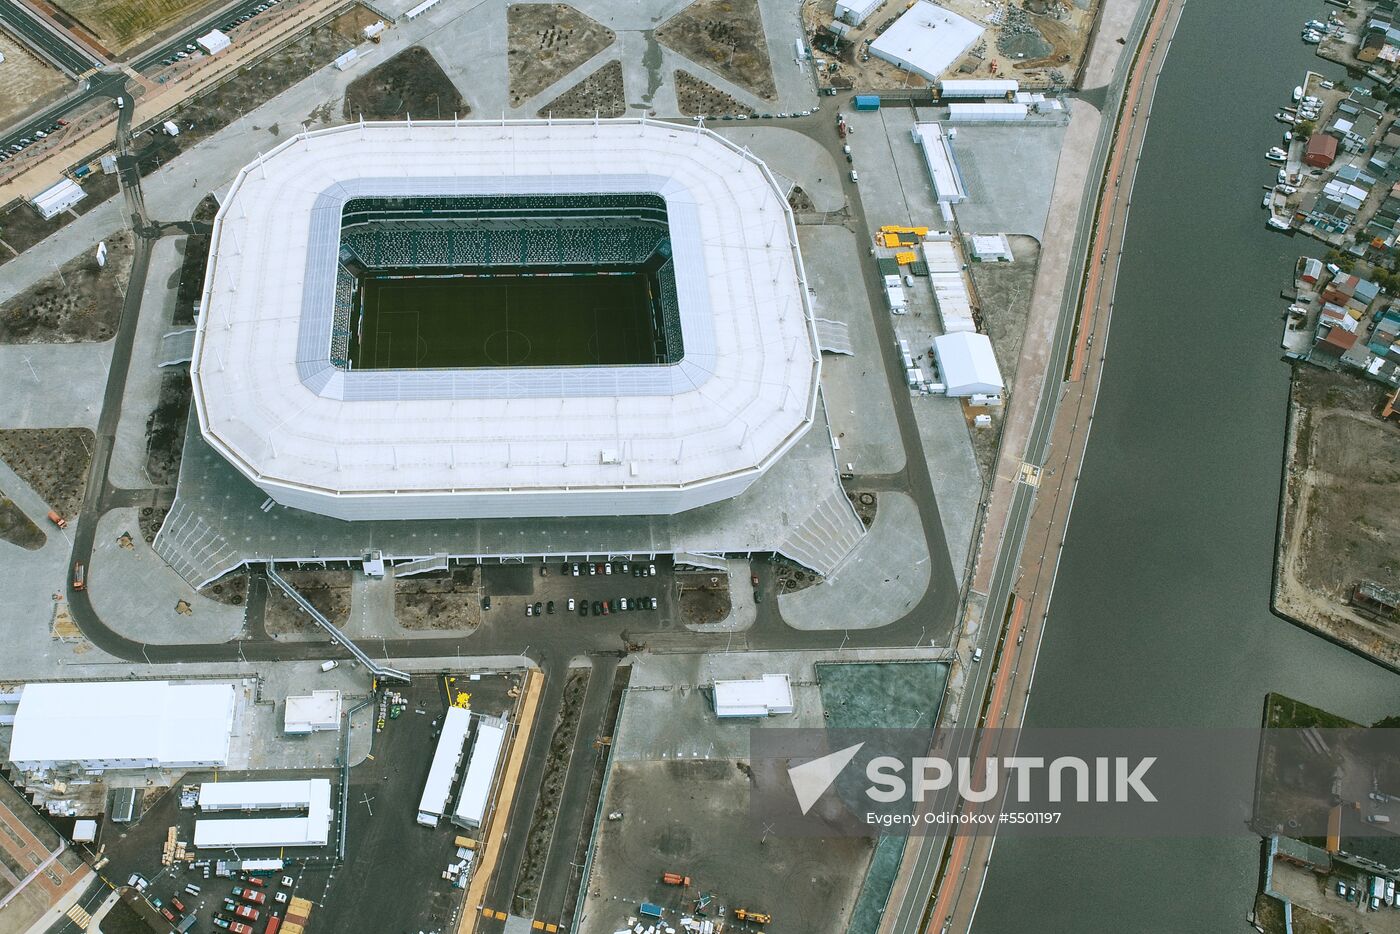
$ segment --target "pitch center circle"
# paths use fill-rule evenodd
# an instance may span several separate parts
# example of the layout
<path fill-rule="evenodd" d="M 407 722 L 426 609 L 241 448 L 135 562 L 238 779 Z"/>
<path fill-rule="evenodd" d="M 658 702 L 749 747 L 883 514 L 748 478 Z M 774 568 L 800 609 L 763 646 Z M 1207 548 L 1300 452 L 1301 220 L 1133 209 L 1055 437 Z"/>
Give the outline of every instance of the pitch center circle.
<path fill-rule="evenodd" d="M 519 365 L 530 357 L 531 345 L 530 339 L 522 332 L 510 329 L 504 329 L 491 333 L 485 341 L 484 350 L 485 355 L 494 365 L 501 366 Z"/>

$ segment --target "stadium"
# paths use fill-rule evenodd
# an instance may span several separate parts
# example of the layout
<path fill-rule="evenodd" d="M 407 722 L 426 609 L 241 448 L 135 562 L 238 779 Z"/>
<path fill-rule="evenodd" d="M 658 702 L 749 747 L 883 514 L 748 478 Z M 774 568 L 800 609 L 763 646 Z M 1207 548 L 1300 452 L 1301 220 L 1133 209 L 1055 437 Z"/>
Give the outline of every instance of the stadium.
<path fill-rule="evenodd" d="M 204 441 L 277 503 L 340 519 L 423 519 L 674 514 L 740 495 L 798 442 L 817 419 L 820 352 L 793 220 L 782 187 L 759 159 L 708 130 L 643 120 L 360 123 L 300 134 L 240 171 L 215 221 L 191 371 L 197 418 Z"/>

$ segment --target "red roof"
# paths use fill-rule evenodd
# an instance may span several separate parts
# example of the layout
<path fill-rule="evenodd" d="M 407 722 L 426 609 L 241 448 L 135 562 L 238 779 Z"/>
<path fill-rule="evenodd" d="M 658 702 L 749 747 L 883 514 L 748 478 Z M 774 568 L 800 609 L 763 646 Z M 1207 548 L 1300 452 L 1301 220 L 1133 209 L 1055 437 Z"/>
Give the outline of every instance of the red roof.
<path fill-rule="evenodd" d="M 1319 132 L 1310 136 L 1307 142 L 1304 157 L 1304 162 L 1309 165 L 1317 167 L 1327 167 L 1334 161 L 1337 151 L 1337 140 L 1332 136 Z"/>
<path fill-rule="evenodd" d="M 1352 347 L 1357 340 L 1357 335 L 1339 326 L 1333 326 L 1324 337 L 1317 341 L 1317 346 L 1339 355 Z"/>

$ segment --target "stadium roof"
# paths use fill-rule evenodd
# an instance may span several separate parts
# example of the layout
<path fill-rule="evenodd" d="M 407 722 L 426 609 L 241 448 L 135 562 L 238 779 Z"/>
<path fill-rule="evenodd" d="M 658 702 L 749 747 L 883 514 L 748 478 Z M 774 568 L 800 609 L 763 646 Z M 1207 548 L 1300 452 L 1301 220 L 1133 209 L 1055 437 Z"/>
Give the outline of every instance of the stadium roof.
<path fill-rule="evenodd" d="M 212 446 L 277 500 L 303 506 L 309 497 L 336 501 L 325 514 L 357 518 L 347 501 L 390 497 L 470 499 L 473 495 L 592 491 L 640 494 L 725 484 L 734 496 L 736 479 L 756 477 L 794 444 L 813 422 L 820 359 L 792 217 L 781 188 L 760 160 L 708 130 L 638 119 L 592 121 L 522 121 L 355 124 L 299 134 L 238 173 L 216 221 L 191 372 L 202 433 Z M 445 370 L 342 370 L 329 361 L 341 205 L 357 196 L 515 195 L 519 194 L 652 193 L 666 199 L 685 354 L 677 365 Z M 437 504 L 395 514 L 401 518 L 454 514 Z M 609 502 L 597 512 L 663 512 Z M 558 514 L 561 510 L 539 512 L 519 505 L 515 515 Z"/>
<path fill-rule="evenodd" d="M 74 763 L 155 765 L 227 762 L 235 705 L 232 685 L 225 683 L 174 684 L 164 681 L 36 683 L 25 686 L 16 714 L 9 759 L 24 768 L 43 768 L 50 764 Z"/>

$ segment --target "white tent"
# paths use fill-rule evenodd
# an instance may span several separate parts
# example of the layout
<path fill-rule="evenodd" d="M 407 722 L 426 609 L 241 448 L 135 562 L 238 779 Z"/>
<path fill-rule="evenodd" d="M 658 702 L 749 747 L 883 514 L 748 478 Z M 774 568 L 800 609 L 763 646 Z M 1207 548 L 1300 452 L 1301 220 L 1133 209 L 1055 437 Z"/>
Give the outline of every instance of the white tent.
<path fill-rule="evenodd" d="M 948 396 L 961 397 L 981 394 L 999 395 L 1005 388 L 989 338 L 984 334 L 969 332 L 959 332 L 940 336 L 934 339 L 933 349 Z"/>
<path fill-rule="evenodd" d="M 85 197 L 87 193 L 75 182 L 67 177 L 61 180 L 33 197 L 32 203 L 45 221 L 67 210 Z"/>
<path fill-rule="evenodd" d="M 207 34 L 196 39 L 196 44 L 202 48 L 207 54 L 212 55 L 222 51 L 231 45 L 231 41 L 227 35 L 220 30 L 215 29 Z"/>
<path fill-rule="evenodd" d="M 984 27 L 927 0 L 919 0 L 874 41 L 870 48 L 872 54 L 932 81 L 953 65 L 982 35 Z"/>

